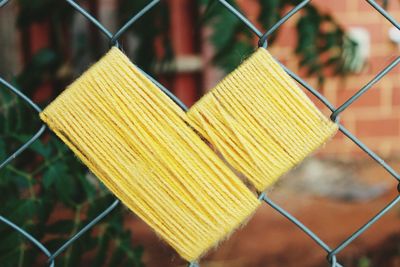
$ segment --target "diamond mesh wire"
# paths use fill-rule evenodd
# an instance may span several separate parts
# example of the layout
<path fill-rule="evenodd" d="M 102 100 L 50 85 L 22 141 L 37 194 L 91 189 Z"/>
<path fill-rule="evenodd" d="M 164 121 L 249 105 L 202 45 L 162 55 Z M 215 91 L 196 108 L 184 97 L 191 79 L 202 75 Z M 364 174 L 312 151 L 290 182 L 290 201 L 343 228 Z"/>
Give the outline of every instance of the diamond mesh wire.
<path fill-rule="evenodd" d="M 386 162 L 363 143 L 354 135 L 340 123 L 339 116 L 342 113 L 376 84 L 380 80 L 395 67 L 400 63 L 400 56 L 398 56 L 372 79 L 339 107 L 335 107 L 321 94 L 297 75 L 285 66 L 281 64 L 287 73 L 326 106 L 331 112 L 330 118 L 339 125 L 339 129 L 343 134 L 383 168 L 396 180 L 400 182 L 400 175 Z M 336 247 L 331 248 L 315 233 L 283 208 L 274 202 L 266 193 L 261 193 L 259 198 L 276 211 L 287 219 L 302 231 L 317 244 L 320 248 L 326 252 L 328 264 L 333 267 L 342 266 L 337 259 L 337 255 L 347 247 L 397 204 L 400 200 L 400 195 L 396 197 L 374 216 L 346 239 Z M 56 258 L 77 240 L 119 205 L 120 201 L 116 199 L 112 204 L 94 218 L 54 252 L 50 252 L 42 243 L 23 229 L 6 218 L 0 215 L 0 222 L 8 226 L 13 230 L 19 233 L 34 245 L 48 257 L 48 265 L 54 267 Z M 157 5 L 162 0 L 151 0 L 145 7 L 132 17 L 115 33 L 111 32 L 93 16 L 84 9 L 77 3 L 72 0 L 66 0 L 76 11 L 80 13 L 108 38 L 111 45 L 120 46 L 118 41 L 123 34 L 143 16 Z M 264 33 L 262 32 L 234 7 L 228 1 L 222 0 L 217 0 L 218 3 L 222 5 L 248 27 L 259 39 L 259 46 L 268 47 L 268 38 L 283 24 L 295 14 L 308 4 L 312 0 L 305 0 L 301 2 L 291 10 L 274 25 Z M 42 125 L 38 131 L 25 143 L 17 150 L 0 163 L 0 169 L 5 166 L 17 157 L 44 133 L 46 126 Z M 37 112 L 41 112 L 41 108 L 10 83 L 0 77 L 0 83 L 7 89 L 29 105 Z M 400 31 L 400 25 L 389 13 L 373 0 L 364 0 L 370 5 Z M 154 79 L 144 72 L 152 81 L 176 103 L 184 110 L 188 108 L 173 94 Z M 10 0 L 0 1 L 0 8 L 6 5 Z M 199 266 L 197 262 L 192 262 L 187 265 L 192 267 Z M 400 192 L 400 183 L 397 190 Z"/>

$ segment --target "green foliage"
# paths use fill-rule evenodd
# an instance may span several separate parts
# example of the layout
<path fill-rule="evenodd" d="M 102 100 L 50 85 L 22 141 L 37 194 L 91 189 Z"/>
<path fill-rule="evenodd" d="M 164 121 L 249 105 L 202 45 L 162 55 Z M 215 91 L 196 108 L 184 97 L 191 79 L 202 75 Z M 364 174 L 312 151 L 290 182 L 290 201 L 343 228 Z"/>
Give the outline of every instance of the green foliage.
<path fill-rule="evenodd" d="M 355 49 L 355 44 L 347 38 L 341 25 L 330 15 L 320 12 L 311 2 L 299 12 L 300 17 L 290 19 L 297 19 L 297 40 L 292 47 L 300 59 L 300 65 L 307 70 L 307 74 L 317 76 L 322 84 L 326 72 L 343 75 L 350 71 L 344 67 L 344 62 L 352 61 L 352 55 L 351 51 Z M 209 26 L 213 29 L 209 40 L 215 48 L 214 63 L 227 72 L 234 70 L 242 61 L 244 56 L 249 55 L 255 48 L 257 41 L 254 36 L 246 26 L 223 6 L 216 1 L 206 0 L 197 0 L 198 9 L 201 10 L 203 26 Z M 131 30 L 138 37 L 139 45 L 136 54 L 138 64 L 151 73 L 153 63 L 161 59 L 155 52 L 155 41 L 158 37 L 163 44 L 164 52 L 162 60 L 166 61 L 172 58 L 173 53 L 168 35 L 168 6 L 164 1 L 159 6 L 139 20 Z M 256 22 L 263 27 L 264 32 L 270 28 L 284 16 L 289 9 L 293 8 L 301 2 L 300 0 L 259 0 L 261 10 Z M 137 1 L 129 0 L 122 0 L 120 8 L 120 26 L 131 17 L 135 10 L 139 10 L 148 2 L 144 0 Z M 279 28 L 267 41 L 272 46 L 279 32 Z M 240 11 L 239 5 L 233 0 L 228 2 Z"/>
<path fill-rule="evenodd" d="M 203 21 L 205 25 L 209 25 L 213 30 L 210 40 L 215 49 L 214 63 L 227 72 L 233 71 L 240 63 L 243 59 L 243 55 L 249 55 L 254 49 L 253 35 L 246 25 L 245 25 L 233 15 L 223 6 L 215 1 L 204 0 L 200 2 L 207 5 L 206 9 L 205 9 Z M 235 2 L 231 1 L 231 3 L 234 7 L 239 8 Z"/>
<path fill-rule="evenodd" d="M 315 7 L 309 5 L 304 10 L 304 15 L 299 20 L 297 24 L 298 36 L 298 42 L 296 52 L 300 57 L 300 64 L 305 67 L 306 67 L 309 75 L 316 74 L 322 82 L 323 76 L 323 68 L 326 68 L 332 65 L 338 74 L 343 68 L 342 56 L 344 33 L 342 29 L 335 24 L 331 16 L 327 15 L 321 15 Z M 328 60 L 323 61 L 322 56 L 326 57 Z M 325 31 L 324 28 L 330 29 Z"/>
<path fill-rule="evenodd" d="M 310 76 L 316 75 L 322 84 L 325 73 L 345 74 L 349 70 L 344 67 L 344 61 L 352 61 L 352 50 L 356 46 L 346 36 L 344 31 L 340 25 L 333 17 L 318 10 L 313 4 L 309 3 L 300 13 L 300 17 L 292 18 L 297 20 L 297 41 L 293 45 L 293 49 L 300 58 L 300 64 Z M 210 37 L 210 41 L 214 47 L 215 53 L 213 60 L 215 64 L 227 72 L 232 71 L 243 61 L 243 57 L 250 54 L 255 49 L 257 41 L 253 33 L 244 24 L 217 1 L 205 0 L 197 0 L 198 9 L 203 10 L 201 19 L 204 26 L 212 27 L 212 33 Z M 135 56 L 135 62 L 147 71 L 152 72 L 153 62 L 166 61 L 173 57 L 173 53 L 168 35 L 169 26 L 169 9 L 166 1 L 162 1 L 159 5 L 139 20 L 130 30 L 137 37 L 139 44 Z M 270 28 L 284 16 L 289 9 L 293 8 L 302 1 L 299 0 L 259 0 L 261 10 L 256 22 L 263 27 L 264 32 Z M 124 24 L 128 19 L 145 5 L 149 1 L 143 0 L 138 1 L 128 0 L 122 0 L 119 11 L 120 17 L 120 25 Z M 164 50 L 161 57 L 155 51 L 155 40 L 161 42 Z M 279 32 L 279 28 L 267 41 L 272 46 Z M 233 0 L 228 2 L 240 11 L 238 4 Z"/>
<path fill-rule="evenodd" d="M 152 68 L 155 63 L 162 61 L 161 63 L 171 59 L 173 54 L 170 38 L 168 34 L 169 32 L 169 8 L 166 1 L 161 1 L 156 8 L 154 8 L 138 20 L 129 30 L 136 38 L 138 42 L 134 55 L 135 63 L 148 73 L 152 73 L 154 68 Z M 150 1 L 146 0 L 121 0 L 119 7 L 119 26 L 124 25 L 129 19 L 143 8 Z M 160 42 L 162 45 L 163 51 L 156 51 L 156 42 Z"/>
<path fill-rule="evenodd" d="M 29 58 L 29 62 L 24 67 L 17 79 L 18 84 L 23 88 L 28 96 L 32 96 L 35 90 L 42 84 L 46 82 L 56 87 L 64 85 L 64 80 L 60 79 L 57 72 L 62 68 L 62 64 L 68 61 L 65 51 L 67 51 L 67 47 L 70 37 L 67 33 L 67 29 L 66 25 L 70 25 L 74 11 L 65 1 L 60 2 L 51 0 L 17 0 L 18 7 L 17 26 L 21 32 L 22 51 L 24 56 Z M 38 23 L 45 23 L 49 29 L 49 34 L 48 38 L 49 42 L 48 46 L 42 49 L 33 55 L 30 55 L 29 50 L 30 37 L 29 26 Z"/>
<path fill-rule="evenodd" d="M 44 243 L 50 251 L 54 251 L 75 233 L 113 202 L 113 198 L 93 176 L 87 173 L 86 169 L 58 139 L 47 135 L 43 140 L 36 141 L 29 149 L 0 171 L 0 214 L 11 220 L 28 231 Z M 83 261 L 88 266 L 142 266 L 141 261 L 142 248 L 131 246 L 131 233 L 123 227 L 124 209 L 117 208 L 57 258 L 57 266 L 81 266 Z M 24 142 L 30 138 L 39 127 L 40 123 L 30 108 L 8 92 L 5 88 L 0 88 L 0 155 L 2 160 Z M 43 262 L 43 258 L 39 257 L 40 253 L 26 240 L 4 225 L 0 223 L 0 261 L 2 267 L 31 266 L 38 262 Z"/>
<path fill-rule="evenodd" d="M 112 203 L 114 199 L 96 178 L 89 174 L 86 168 L 75 158 L 70 150 L 57 138 L 47 133 L 44 137 L 32 144 L 28 149 L 0 171 L 0 214 L 9 219 L 29 232 L 44 244 L 52 253 L 66 241 Z M 65 54 L 68 35 L 64 33 L 74 11 L 64 3 L 51 0 L 20 0 L 17 25 L 23 31 L 32 24 L 45 21 L 49 22 L 49 45 L 32 56 L 14 82 L 31 98 L 42 84 L 50 82 L 55 89 L 54 94 L 63 89 L 70 77 L 60 77 L 58 72 L 68 60 Z M 141 262 L 142 248 L 131 246 L 131 233 L 123 227 L 124 209 L 119 207 L 111 213 L 74 243 L 56 259 L 57 266 L 143 266 Z M 41 124 L 35 112 L 5 88 L 0 87 L 0 162 L 17 149 L 37 131 Z M 3 224 L 0 224 L 0 262 L 2 267 L 29 266 L 42 266 L 46 259 L 32 244 Z"/>
<path fill-rule="evenodd" d="M 358 261 L 358 265 L 356 266 L 361 267 L 369 267 L 371 266 L 371 262 L 369 258 L 365 257 L 361 257 Z"/>
<path fill-rule="evenodd" d="M 293 46 L 296 53 L 300 59 L 300 65 L 307 70 L 308 75 L 316 75 L 322 83 L 324 75 L 327 71 L 343 75 L 346 71 L 343 67 L 344 62 L 343 53 L 349 42 L 345 42 L 346 38 L 345 33 L 339 23 L 334 20 L 332 16 L 322 13 L 311 3 L 298 12 L 301 14 L 297 21 L 297 42 Z M 205 22 L 213 28 L 213 33 L 210 39 L 215 48 L 216 52 L 214 60 L 216 64 L 229 73 L 243 60 L 243 56 L 251 53 L 255 48 L 256 43 L 254 37 L 239 19 L 229 12 L 221 5 L 214 3 L 217 1 L 203 0 L 200 2 L 207 6 L 205 13 L 206 18 Z M 296 0 L 259 0 L 261 11 L 257 21 L 262 26 L 264 31 L 272 27 L 281 18 L 285 15 L 288 9 L 293 8 L 302 1 Z M 274 41 L 279 33 L 279 29 L 268 39 L 269 45 L 273 45 Z M 234 1 L 229 2 L 238 8 Z M 351 56 L 351 52 L 345 55 Z"/>
<path fill-rule="evenodd" d="M 30 95 L 42 84 L 48 79 L 55 80 L 51 77 L 55 77 L 57 69 L 60 67 L 62 60 L 62 55 L 57 50 L 50 48 L 44 48 L 37 52 L 33 57 L 29 63 L 25 66 L 22 72 L 18 77 L 18 84 Z"/>

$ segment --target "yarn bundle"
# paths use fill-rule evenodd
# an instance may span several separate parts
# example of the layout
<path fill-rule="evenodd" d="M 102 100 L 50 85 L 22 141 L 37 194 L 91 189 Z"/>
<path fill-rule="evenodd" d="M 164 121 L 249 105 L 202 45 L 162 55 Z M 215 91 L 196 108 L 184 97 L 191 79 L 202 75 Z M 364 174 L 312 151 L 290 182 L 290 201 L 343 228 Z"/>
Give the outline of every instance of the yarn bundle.
<path fill-rule="evenodd" d="M 142 219 L 163 239 L 168 243 L 186 260 L 194 261 L 225 238 L 234 230 L 247 221 L 261 203 L 231 168 L 243 174 L 258 191 L 262 191 L 272 184 L 283 174 L 298 164 L 335 134 L 338 127 L 320 112 L 311 101 L 266 50 L 261 48 L 216 86 L 186 113 L 145 76 L 119 49 L 114 47 L 101 59 L 73 83 L 40 114 L 41 119 L 56 133 L 106 186 L 117 197 L 132 211 Z M 213 147 L 213 151 L 201 138 L 206 139 Z"/>
<path fill-rule="evenodd" d="M 204 96 L 188 111 L 187 116 L 191 125 L 220 152 L 230 165 L 238 171 L 245 175 L 258 191 L 262 191 L 272 184 L 283 174 L 298 164 L 306 157 L 322 145 L 337 132 L 337 125 L 324 116 L 312 102 L 274 59 L 266 49 L 260 47 L 254 54 L 220 82 L 217 86 Z"/>
<path fill-rule="evenodd" d="M 104 57 L 73 83 L 40 114 L 41 119 L 62 139 L 89 168 L 127 207 L 141 218 L 149 225 L 185 259 L 189 261 L 197 259 L 244 222 L 256 209 L 261 203 L 256 197 L 234 174 L 185 122 L 186 114 L 134 66 L 118 48 L 112 48 Z"/>

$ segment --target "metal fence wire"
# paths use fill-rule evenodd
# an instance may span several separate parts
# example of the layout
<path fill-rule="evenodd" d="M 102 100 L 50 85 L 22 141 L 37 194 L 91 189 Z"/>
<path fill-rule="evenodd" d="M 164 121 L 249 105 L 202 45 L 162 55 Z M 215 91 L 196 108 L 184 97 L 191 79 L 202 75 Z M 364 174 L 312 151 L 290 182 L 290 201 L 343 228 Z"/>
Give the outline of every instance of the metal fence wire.
<path fill-rule="evenodd" d="M 339 130 L 393 177 L 399 182 L 400 180 L 400 175 L 379 156 L 364 144 L 340 123 L 339 119 L 339 115 L 361 97 L 400 62 L 400 55 L 394 61 L 389 64 L 355 94 L 346 101 L 340 107 L 334 107 L 325 97 L 290 70 L 281 64 L 287 73 L 326 106 L 331 112 L 330 118 L 339 125 Z M 337 259 L 337 255 L 362 234 L 397 204 L 400 200 L 400 195 L 395 198 L 385 207 L 356 231 L 336 247 L 332 248 L 325 243 L 322 239 L 300 221 L 268 197 L 267 193 L 263 193 L 258 197 L 291 222 L 319 245 L 327 254 L 327 260 L 330 266 L 334 267 L 338 266 L 342 266 Z M 19 233 L 33 244 L 47 256 L 49 266 L 55 267 L 55 259 L 92 227 L 106 216 L 119 205 L 120 201 L 116 199 L 111 205 L 99 214 L 89 223 L 73 236 L 54 252 L 50 252 L 42 243 L 23 229 L 6 218 L 0 215 L 0 221 Z M 118 40 L 122 35 L 144 15 L 158 4 L 162 0 L 152 0 L 141 10 L 129 19 L 127 23 L 120 28 L 116 33 L 112 33 L 94 17 L 73 0 L 66 0 L 76 11 L 80 13 L 108 38 L 111 45 L 119 46 Z M 295 14 L 308 4 L 312 0 L 304 0 L 284 16 L 274 25 L 264 33 L 262 32 L 234 7 L 228 1 L 222 0 L 214 1 L 222 5 L 248 27 L 259 39 L 259 46 L 267 47 L 268 43 L 268 38 L 283 24 Z M 44 133 L 46 126 L 42 125 L 40 129 L 25 143 L 16 151 L 6 159 L 0 163 L 0 169 L 18 156 Z M 41 108 L 26 96 L 18 89 L 0 77 L 0 83 L 14 94 L 31 106 L 37 113 L 41 112 Z M 375 1 L 371 0 L 365 1 L 383 16 L 400 31 L 400 25 L 394 18 Z M 186 106 L 169 91 L 151 77 L 145 73 L 152 81 L 184 110 L 188 110 Z M 6 0 L 0 1 L 0 8 L 6 5 L 10 1 Z M 195 262 L 191 262 L 188 266 L 194 267 L 200 265 Z M 400 192 L 400 183 L 396 189 Z"/>

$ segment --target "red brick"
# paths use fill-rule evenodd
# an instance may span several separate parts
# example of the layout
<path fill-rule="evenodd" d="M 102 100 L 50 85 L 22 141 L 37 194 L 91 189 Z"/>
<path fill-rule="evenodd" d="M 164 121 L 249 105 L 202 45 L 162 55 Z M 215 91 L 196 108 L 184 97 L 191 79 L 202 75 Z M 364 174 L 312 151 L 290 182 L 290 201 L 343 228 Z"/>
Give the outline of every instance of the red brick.
<path fill-rule="evenodd" d="M 363 120 L 356 121 L 356 128 L 357 136 L 362 139 L 363 136 L 370 137 L 387 137 L 392 136 L 390 137 L 398 136 L 400 133 L 399 131 L 400 127 L 400 118 L 383 118 L 385 119 Z"/>
<path fill-rule="evenodd" d="M 347 153 L 346 156 L 348 160 L 353 161 L 355 159 L 364 159 L 368 158 L 368 155 L 362 150 L 357 146 L 355 144 L 350 151 L 350 152 Z M 377 152 L 376 149 L 376 147 L 374 147 L 368 146 L 375 152 Z"/>
<path fill-rule="evenodd" d="M 390 26 L 390 24 L 385 21 L 381 22 L 383 23 L 374 23 L 365 25 L 365 29 L 369 32 L 371 40 L 372 45 L 371 49 L 374 49 L 374 44 L 382 42 L 387 42 L 388 38 L 388 30 Z"/>
<path fill-rule="evenodd" d="M 399 1 L 389 1 L 388 9 L 389 13 L 394 13 L 392 12 L 399 11 L 400 9 L 400 5 Z M 358 1 L 359 5 L 359 9 L 365 11 L 371 11 L 371 10 L 378 13 L 376 14 L 379 14 L 372 6 L 365 1 Z M 377 1 L 379 5 L 380 4 L 382 7 L 381 2 L 383 1 Z"/>
<path fill-rule="evenodd" d="M 320 100 L 312 94 L 312 93 L 305 89 L 301 86 L 299 86 L 308 97 L 322 113 L 323 114 L 327 117 L 329 117 L 331 114 L 331 112 L 327 106 Z M 319 91 L 320 93 L 322 92 L 320 91 Z M 322 94 L 323 96 L 323 93 Z"/>
<path fill-rule="evenodd" d="M 354 102 L 352 103 L 350 107 L 367 107 L 380 106 L 381 102 L 381 88 L 377 87 L 379 88 L 372 88 Z M 357 93 L 358 90 L 349 90 L 339 89 L 337 92 L 337 106 L 341 105 L 356 93 Z"/>
<path fill-rule="evenodd" d="M 400 87 L 396 87 L 398 88 L 393 88 L 393 92 L 391 93 L 393 93 L 392 97 L 393 105 L 396 106 L 400 106 Z"/>
<path fill-rule="evenodd" d="M 30 29 L 31 35 L 31 48 L 33 52 L 34 53 L 39 50 L 48 45 L 49 41 L 49 37 L 48 33 L 49 29 L 49 25 L 48 21 L 43 21 L 45 22 L 36 23 L 32 24 Z"/>
<path fill-rule="evenodd" d="M 343 139 L 333 139 L 331 140 L 330 140 L 325 144 L 316 152 L 318 156 L 326 155 L 331 154 L 342 154 L 346 152 L 347 148 L 345 142 L 347 140 Z"/>
<path fill-rule="evenodd" d="M 361 11 L 366 11 L 377 12 L 377 14 L 379 14 L 378 11 L 375 10 L 370 4 L 365 1 L 358 1 L 358 9 Z"/>
<path fill-rule="evenodd" d="M 313 3 L 315 5 L 319 8 L 326 12 L 332 13 L 339 12 L 345 12 L 349 11 L 346 1 L 334 1 L 318 0 L 314 0 Z"/>
<path fill-rule="evenodd" d="M 381 71 L 391 63 L 397 58 L 389 53 L 388 54 L 387 56 L 376 56 L 372 58 L 371 59 L 369 63 L 368 73 L 375 75 Z M 390 71 L 387 75 L 388 78 L 391 75 L 400 73 L 400 67 L 396 67 Z"/>
<path fill-rule="evenodd" d="M 238 6 L 239 6 L 241 10 L 251 22 L 257 26 L 259 26 L 261 25 L 258 25 L 257 18 L 259 14 L 260 10 L 260 7 L 258 1 L 252 0 L 239 0 L 238 2 Z"/>
<path fill-rule="evenodd" d="M 285 24 L 279 29 L 279 33 L 275 42 L 277 42 L 274 44 L 280 47 L 282 46 L 285 47 L 291 47 L 294 49 L 295 46 L 297 41 L 297 31 L 294 26 L 290 25 L 286 26 Z"/>

